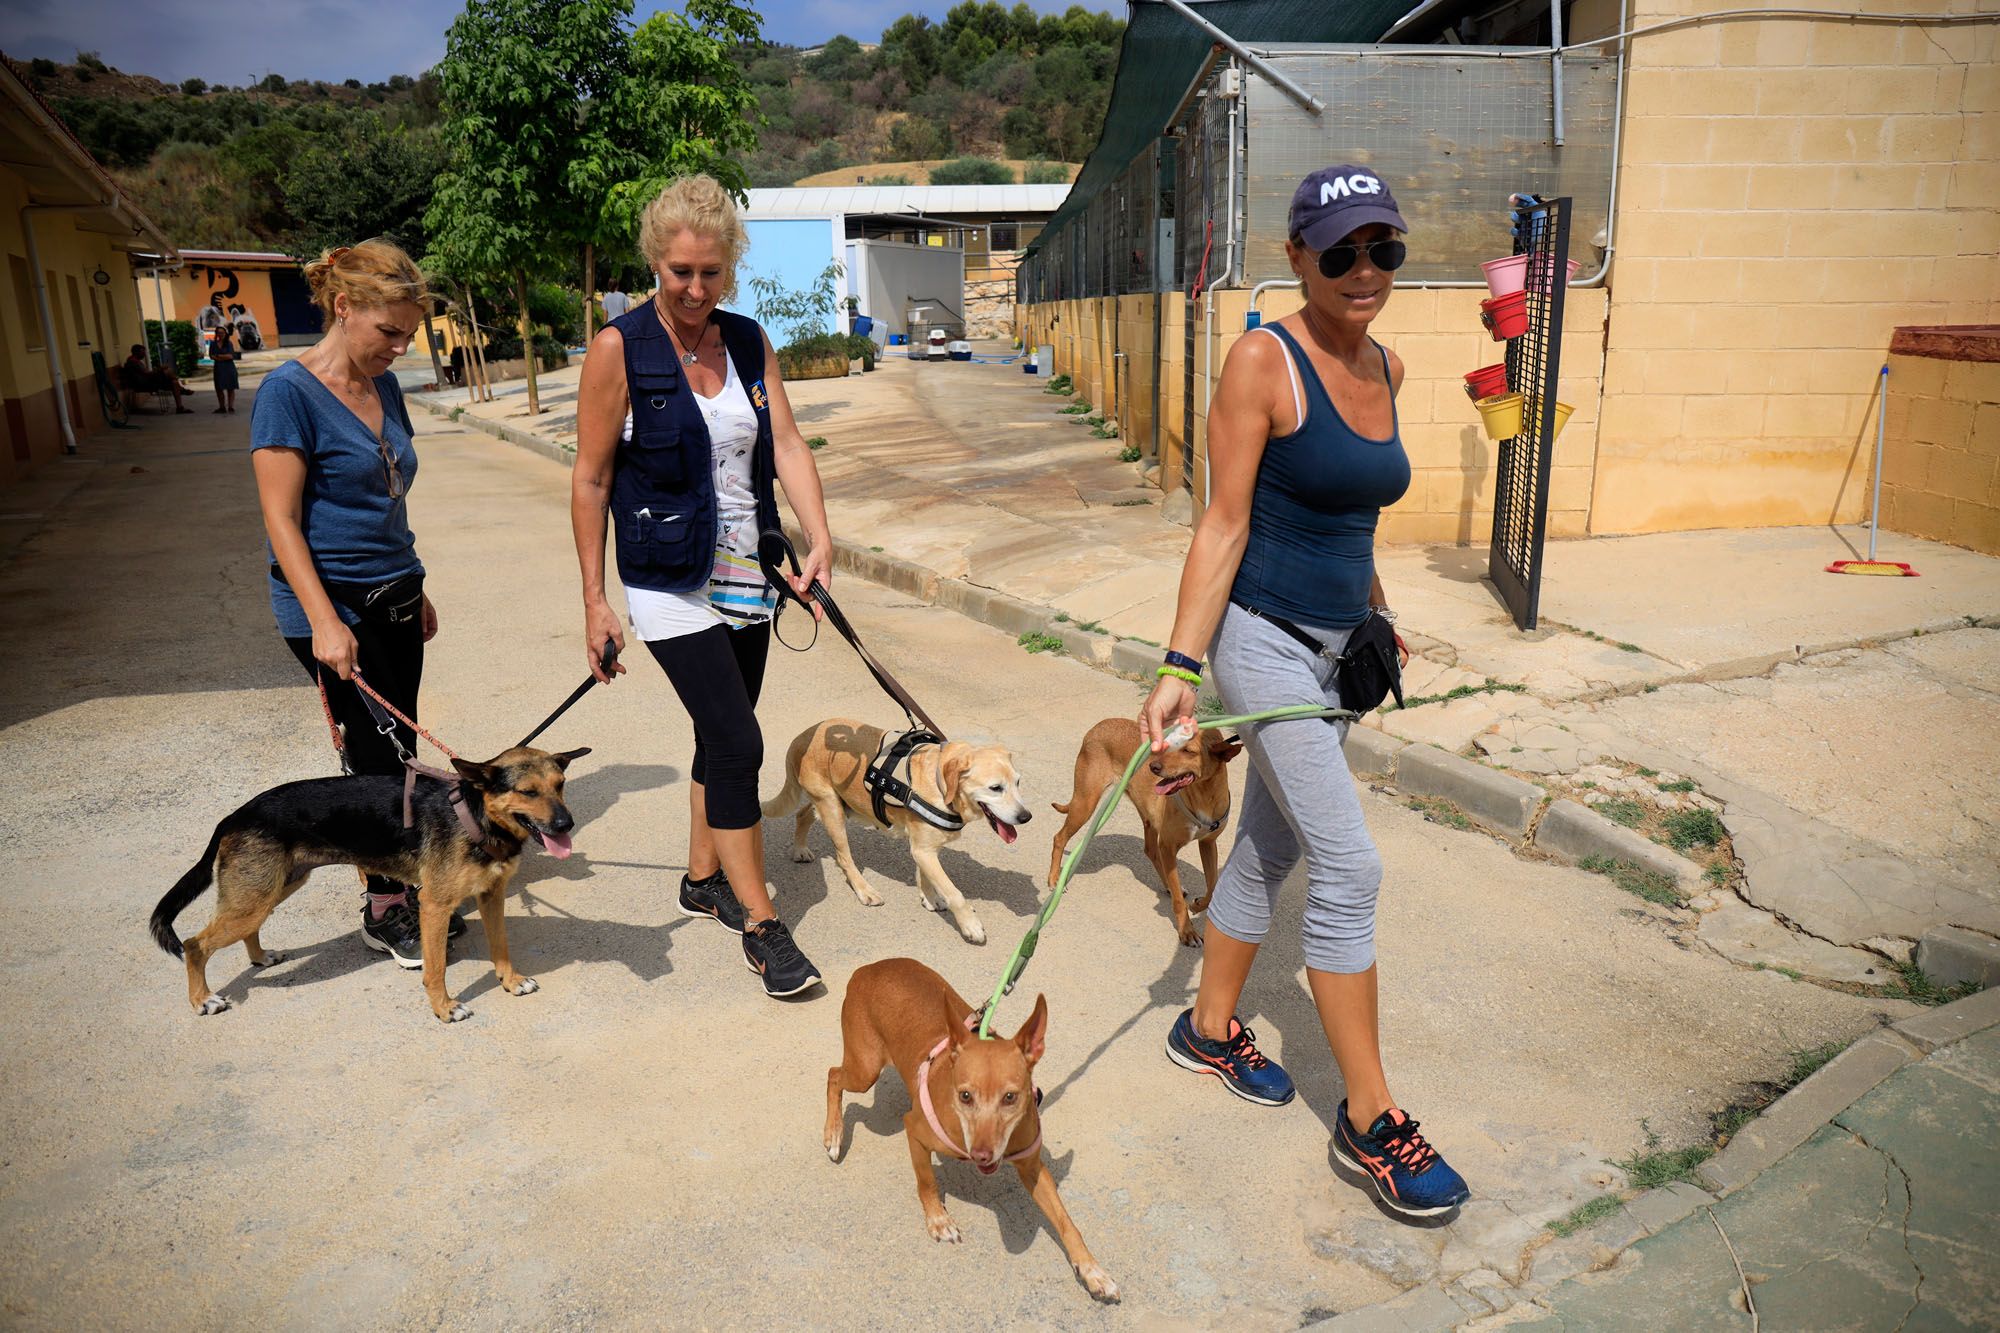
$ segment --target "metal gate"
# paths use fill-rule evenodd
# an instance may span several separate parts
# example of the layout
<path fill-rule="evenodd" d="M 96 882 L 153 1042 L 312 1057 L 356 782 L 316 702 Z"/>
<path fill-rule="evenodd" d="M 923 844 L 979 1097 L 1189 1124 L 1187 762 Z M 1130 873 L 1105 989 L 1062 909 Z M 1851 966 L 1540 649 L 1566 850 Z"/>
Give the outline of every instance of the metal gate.
<path fill-rule="evenodd" d="M 1556 431 L 1556 408 L 1566 287 L 1571 200 L 1565 196 L 1521 209 L 1513 253 L 1529 255 L 1526 271 L 1527 331 L 1507 345 L 1508 385 L 1524 398 L 1521 433 L 1500 444 L 1488 574 L 1521 630 L 1533 630 L 1537 624 L 1552 461 Z"/>

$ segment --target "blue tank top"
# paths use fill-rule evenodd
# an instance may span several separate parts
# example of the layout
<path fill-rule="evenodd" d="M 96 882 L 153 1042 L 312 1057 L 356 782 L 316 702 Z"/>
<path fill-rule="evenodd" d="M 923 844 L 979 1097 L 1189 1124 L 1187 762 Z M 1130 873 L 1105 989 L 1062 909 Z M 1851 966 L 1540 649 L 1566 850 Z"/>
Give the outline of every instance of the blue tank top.
<path fill-rule="evenodd" d="M 1368 596 L 1374 575 L 1373 544 L 1380 511 L 1406 494 L 1411 480 L 1410 462 L 1402 445 L 1392 397 L 1392 432 L 1381 441 L 1360 435 L 1340 416 L 1308 358 L 1291 333 L 1279 325 L 1264 325 L 1283 342 L 1296 367 L 1303 390 L 1305 418 L 1293 432 L 1267 441 L 1252 498 L 1247 545 L 1230 595 L 1233 602 L 1303 624 L 1332 629 L 1349 629 L 1366 619 Z M 1388 357 L 1377 343 L 1388 379 Z"/>

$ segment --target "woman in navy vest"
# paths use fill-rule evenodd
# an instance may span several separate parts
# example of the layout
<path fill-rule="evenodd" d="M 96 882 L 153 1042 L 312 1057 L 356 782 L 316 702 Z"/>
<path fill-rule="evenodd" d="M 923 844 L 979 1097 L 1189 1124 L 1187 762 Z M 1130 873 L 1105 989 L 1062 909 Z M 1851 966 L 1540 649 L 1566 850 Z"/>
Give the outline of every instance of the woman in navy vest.
<path fill-rule="evenodd" d="M 1312 173 L 1298 188 L 1291 206 L 1287 255 L 1301 282 L 1305 308 L 1240 339 L 1227 359 L 1208 422 L 1210 499 L 1190 545 L 1167 659 L 1139 718 L 1158 749 L 1167 726 L 1194 713 L 1204 653 L 1227 711 L 1242 714 L 1303 702 L 1339 703 L 1334 657 L 1371 615 L 1394 619 L 1374 568 L 1373 539 L 1380 510 L 1403 496 L 1411 479 L 1393 402 L 1404 367 L 1367 332 L 1390 295 L 1408 229 L 1385 182 L 1366 167 L 1343 166 Z M 1391 1210 L 1418 1219 L 1449 1213 L 1469 1197 L 1464 1183 L 1389 1094 L 1379 1049 L 1373 919 L 1383 869 L 1342 755 L 1346 725 L 1308 719 L 1253 724 L 1241 734 L 1252 760 L 1236 842 L 1211 894 L 1199 996 L 1168 1034 L 1168 1056 L 1258 1104 L 1283 1105 L 1295 1095 L 1291 1078 L 1259 1051 L 1235 1010 L 1285 879 L 1302 858 L 1308 871 L 1302 933 L 1310 989 L 1346 1089 L 1334 1126 L 1334 1151 Z"/>
<path fill-rule="evenodd" d="M 758 533 L 780 526 L 773 483 L 781 483 L 810 545 L 794 589 L 830 583 L 830 539 L 817 467 L 792 415 L 771 344 L 755 321 L 717 308 L 733 296 L 735 270 L 747 237 L 733 201 L 714 179 L 701 174 L 675 181 L 645 210 L 640 250 L 660 281 L 655 297 L 614 320 L 593 339 L 578 390 L 578 456 L 573 474 L 572 517 L 582 575 L 587 654 L 597 679 L 609 679 L 599 660 L 607 641 L 623 649 L 623 634 L 606 594 L 604 548 L 609 528 L 634 631 L 657 659 L 688 712 L 696 735 L 690 786 L 690 843 L 678 900 L 683 913 L 716 921 L 741 936 L 745 958 L 771 996 L 794 995 L 821 980 L 775 913 L 765 882 L 757 782 L 764 748 L 754 709 L 764 676 L 775 598 L 756 560 Z"/>

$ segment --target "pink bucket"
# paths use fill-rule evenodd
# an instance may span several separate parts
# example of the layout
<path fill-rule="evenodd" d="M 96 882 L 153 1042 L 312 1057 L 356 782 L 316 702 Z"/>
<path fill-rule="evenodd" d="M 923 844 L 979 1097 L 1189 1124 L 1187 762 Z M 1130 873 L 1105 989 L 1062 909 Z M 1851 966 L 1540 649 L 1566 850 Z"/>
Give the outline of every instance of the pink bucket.
<path fill-rule="evenodd" d="M 1485 262 L 1481 265 L 1491 296 L 1497 298 L 1523 290 L 1528 255 L 1523 254 Z"/>
<path fill-rule="evenodd" d="M 1553 269 L 1552 256 L 1544 259 L 1533 272 L 1527 273 L 1526 289 L 1537 294 L 1546 294 L 1549 286 L 1547 279 Z M 1574 280 L 1580 268 L 1580 261 L 1568 260 L 1565 285 Z"/>

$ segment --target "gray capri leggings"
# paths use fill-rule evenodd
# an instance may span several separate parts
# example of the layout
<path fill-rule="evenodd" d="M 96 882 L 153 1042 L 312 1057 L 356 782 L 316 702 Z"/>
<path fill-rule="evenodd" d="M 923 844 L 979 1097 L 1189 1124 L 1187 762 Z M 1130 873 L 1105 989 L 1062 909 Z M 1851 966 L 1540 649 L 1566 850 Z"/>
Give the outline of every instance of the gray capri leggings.
<path fill-rule="evenodd" d="M 1307 867 L 1307 893 L 1302 922 L 1303 955 L 1309 969 L 1339 973 L 1364 972 L 1374 961 L 1375 909 L 1384 866 L 1367 828 L 1342 748 L 1349 724 L 1309 719 L 1251 724 L 1240 731 L 1251 761 L 1237 837 L 1216 884 L 1208 911 L 1210 924 L 1233 939 L 1260 944 L 1269 931 L 1273 910 L 1284 881 L 1303 854 Z M 1334 662 L 1311 653 L 1284 632 L 1231 603 L 1209 654 L 1219 698 L 1231 714 L 1303 703 L 1339 704 Z M 1337 651 L 1353 631 L 1300 627 Z"/>

